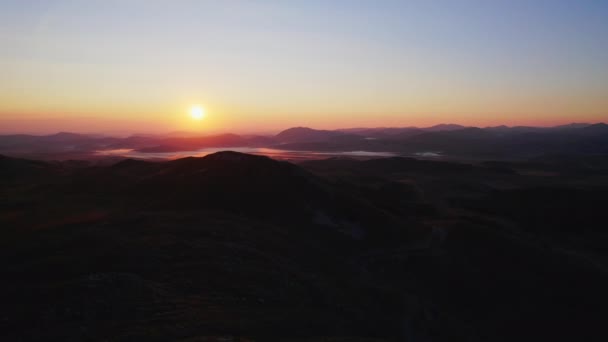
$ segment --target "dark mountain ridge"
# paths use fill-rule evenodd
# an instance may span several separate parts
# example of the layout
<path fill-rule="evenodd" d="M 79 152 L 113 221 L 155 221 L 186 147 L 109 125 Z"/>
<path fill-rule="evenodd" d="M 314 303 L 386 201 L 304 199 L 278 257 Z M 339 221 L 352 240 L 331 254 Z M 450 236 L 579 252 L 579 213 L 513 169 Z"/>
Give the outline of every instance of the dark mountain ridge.
<path fill-rule="evenodd" d="M 338 131 L 322 130 L 318 130 L 305 127 L 293 127 L 295 128 L 290 128 L 279 133 L 274 138 L 283 144 L 286 143 L 314 142 L 324 141 L 337 136 L 344 134 L 344 133 Z"/>
<path fill-rule="evenodd" d="M 190 157 L 164 162 L 149 162 L 133 160 L 126 160 L 109 167 L 94 167 L 75 171 L 70 177 L 70 192 L 106 195 L 114 193 L 137 205 L 143 203 L 150 208 L 170 208 L 174 210 L 219 210 L 253 217 L 293 223 L 294 217 L 299 224 L 317 223 L 359 238 L 365 236 L 387 236 L 404 233 L 403 223 L 408 221 L 407 212 L 386 212 L 385 208 L 367 200 L 351 187 L 330 183 L 293 164 L 264 157 L 226 151 L 198 158 Z"/>
<path fill-rule="evenodd" d="M 482 128 L 453 125 L 439 125 L 427 128 L 389 128 L 333 130 L 319 130 L 303 127 L 294 127 L 281 132 L 274 136 L 244 136 L 233 134 L 223 134 L 204 136 L 170 137 L 156 136 L 136 136 L 125 138 L 105 137 L 64 133 L 46 136 L 12 135 L 0 136 L 0 153 L 21 157 L 34 157 L 38 159 L 71 159 L 87 157 L 98 158 L 97 151 L 120 149 L 130 149 L 142 153 L 193 151 L 204 148 L 233 148 L 240 147 L 255 148 L 262 147 L 283 150 L 306 151 L 365 151 L 390 152 L 409 155 L 422 152 L 436 152 L 456 158 L 469 158 L 520 159 L 533 158 L 560 153 L 583 154 L 604 154 L 608 149 L 608 125 L 601 123 L 592 124 L 574 123 L 555 127 L 511 127 L 503 126 Z"/>

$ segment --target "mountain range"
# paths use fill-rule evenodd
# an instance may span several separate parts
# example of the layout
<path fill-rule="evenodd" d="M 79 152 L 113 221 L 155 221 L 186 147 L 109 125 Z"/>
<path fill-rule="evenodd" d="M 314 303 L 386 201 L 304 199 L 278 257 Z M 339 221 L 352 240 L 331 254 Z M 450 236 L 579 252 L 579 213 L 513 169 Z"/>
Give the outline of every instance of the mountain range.
<path fill-rule="evenodd" d="M 167 136 L 134 136 L 123 138 L 67 133 L 61 133 L 45 136 L 19 135 L 0 135 L 0 154 L 41 159 L 78 159 L 94 157 L 95 151 L 106 150 L 129 149 L 144 153 L 193 151 L 203 148 L 219 147 L 224 148 L 237 147 L 266 148 L 290 151 L 356 151 L 389 152 L 399 155 L 412 155 L 429 152 L 454 158 L 493 159 L 525 159 L 554 154 L 608 154 L 608 125 L 601 123 L 593 124 L 573 123 L 573 124 L 551 127 L 512 127 L 502 126 L 482 128 L 446 124 L 425 128 L 406 127 L 402 128 L 361 128 L 334 130 L 319 130 L 303 127 L 296 127 L 285 130 L 273 136 L 259 136 L 228 134 L 201 136 L 171 134 Z"/>

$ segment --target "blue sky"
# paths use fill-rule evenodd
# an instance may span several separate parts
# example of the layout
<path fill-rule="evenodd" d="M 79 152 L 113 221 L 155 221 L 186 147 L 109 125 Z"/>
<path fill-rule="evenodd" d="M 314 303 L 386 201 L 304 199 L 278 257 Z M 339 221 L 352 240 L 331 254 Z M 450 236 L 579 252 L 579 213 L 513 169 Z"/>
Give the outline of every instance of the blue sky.
<path fill-rule="evenodd" d="M 159 129 L 180 115 L 189 103 L 204 103 L 210 113 L 209 128 L 220 129 L 230 126 L 242 129 L 302 124 L 331 128 L 348 121 L 352 125 L 404 125 L 442 122 L 527 124 L 545 124 L 572 121 L 600 121 L 608 116 L 608 1 L 543 1 L 539 0 L 483 1 L 180 1 L 133 0 L 81 1 L 5 1 L 0 2 L 0 75 L 0 119 L 38 118 L 119 120 L 146 121 Z"/>

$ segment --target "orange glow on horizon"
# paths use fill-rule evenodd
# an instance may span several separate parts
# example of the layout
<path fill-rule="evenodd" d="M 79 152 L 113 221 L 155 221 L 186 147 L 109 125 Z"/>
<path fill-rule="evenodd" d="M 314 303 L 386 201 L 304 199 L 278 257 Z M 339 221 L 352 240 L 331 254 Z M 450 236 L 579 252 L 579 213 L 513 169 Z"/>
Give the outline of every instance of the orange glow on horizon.
<path fill-rule="evenodd" d="M 189 132 L 204 135 L 222 133 L 249 134 L 255 133 L 262 134 L 275 133 L 291 127 L 302 126 L 318 129 L 334 129 L 358 127 L 405 127 L 409 126 L 424 127 L 445 123 L 482 127 L 503 125 L 512 126 L 552 126 L 578 122 L 595 123 L 608 121 L 605 115 L 570 115 L 548 116 L 529 114 L 510 115 L 502 114 L 437 114 L 421 113 L 417 114 L 395 113 L 384 114 L 362 113 L 312 113 L 280 114 L 269 112 L 245 111 L 239 108 L 214 106 L 212 116 L 210 106 L 201 107 L 204 119 L 198 119 L 193 116 L 192 105 L 170 107 L 165 113 L 150 113 L 146 115 L 137 112 L 120 115 L 113 114 L 85 116 L 58 113 L 42 114 L 27 113 L 22 115 L 17 115 L 0 112 L 0 134 L 24 133 L 39 134 L 50 134 L 62 131 L 127 135 L 141 133 L 161 134 L 175 132 Z"/>

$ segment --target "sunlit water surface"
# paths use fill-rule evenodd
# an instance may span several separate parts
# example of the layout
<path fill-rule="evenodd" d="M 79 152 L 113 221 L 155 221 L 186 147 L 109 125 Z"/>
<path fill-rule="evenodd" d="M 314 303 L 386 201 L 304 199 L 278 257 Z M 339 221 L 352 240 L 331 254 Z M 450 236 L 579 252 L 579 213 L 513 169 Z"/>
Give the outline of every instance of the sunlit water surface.
<path fill-rule="evenodd" d="M 164 152 L 141 152 L 131 149 L 122 149 L 104 150 L 96 151 L 96 154 L 107 156 L 117 156 L 140 159 L 175 159 L 187 157 L 201 157 L 221 151 L 232 151 L 258 155 L 264 155 L 275 159 L 288 160 L 303 160 L 322 159 L 342 156 L 360 158 L 372 158 L 397 156 L 398 154 L 390 152 L 351 151 L 336 152 L 306 151 L 299 151 L 283 150 L 268 148 L 242 147 L 214 147 L 212 148 L 204 148 L 192 151 Z"/>

